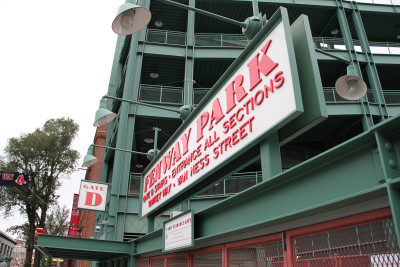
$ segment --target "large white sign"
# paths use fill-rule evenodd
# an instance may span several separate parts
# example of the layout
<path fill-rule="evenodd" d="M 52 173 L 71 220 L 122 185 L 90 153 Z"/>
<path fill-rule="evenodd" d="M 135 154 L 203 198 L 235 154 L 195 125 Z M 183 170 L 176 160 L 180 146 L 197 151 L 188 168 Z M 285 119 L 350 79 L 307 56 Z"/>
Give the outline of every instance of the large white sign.
<path fill-rule="evenodd" d="M 193 245 L 193 237 L 192 232 L 193 226 L 192 217 L 192 213 L 188 213 L 183 215 L 164 224 L 164 251 L 172 250 L 180 248 L 188 247 Z"/>
<path fill-rule="evenodd" d="M 295 89 L 294 80 L 298 84 L 297 70 L 292 72 L 283 21 L 281 21 L 269 35 L 251 54 L 198 115 L 167 150 L 163 154 L 150 170 L 144 173 L 144 182 L 142 188 L 142 204 L 141 215 L 145 216 L 202 177 L 214 170 L 230 158 L 254 144 L 255 140 L 265 134 L 270 130 L 278 128 L 284 123 L 298 115 L 302 108 L 301 99 L 299 108 L 298 103 L 299 93 L 298 85 Z"/>
<path fill-rule="evenodd" d="M 85 181 L 81 181 L 79 196 L 78 205 L 78 209 L 82 209 L 100 211 L 104 211 L 105 209 L 107 195 L 108 185 L 106 184 L 99 183 L 83 180 Z"/>

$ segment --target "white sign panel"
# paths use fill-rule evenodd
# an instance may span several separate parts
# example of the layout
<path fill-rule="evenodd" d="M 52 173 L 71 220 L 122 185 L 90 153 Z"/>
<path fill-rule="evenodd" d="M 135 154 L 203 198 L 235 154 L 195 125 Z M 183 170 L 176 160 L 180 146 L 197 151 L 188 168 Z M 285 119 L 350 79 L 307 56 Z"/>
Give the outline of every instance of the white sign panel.
<path fill-rule="evenodd" d="M 82 209 L 100 211 L 104 211 L 105 209 L 107 195 L 108 185 L 106 184 L 99 183 L 83 180 L 85 181 L 81 181 L 80 190 L 79 194 L 78 209 Z"/>
<path fill-rule="evenodd" d="M 294 77 L 291 67 L 283 22 L 281 21 L 269 35 L 254 51 L 225 84 L 221 88 L 205 107 L 166 151 L 153 166 L 154 167 L 145 173 L 142 189 L 142 204 L 141 215 L 145 216 L 202 177 L 219 167 L 226 161 L 251 145 L 266 132 L 279 126 L 298 115 L 302 108 L 301 102 L 298 108 L 299 89 L 294 87 L 294 79 L 298 79 L 296 69 Z"/>
<path fill-rule="evenodd" d="M 192 231 L 193 227 L 192 223 L 192 213 L 188 213 L 183 215 L 178 218 L 165 223 L 164 226 L 164 251 L 172 250 L 180 248 L 188 247 L 193 245 L 193 240 Z"/>

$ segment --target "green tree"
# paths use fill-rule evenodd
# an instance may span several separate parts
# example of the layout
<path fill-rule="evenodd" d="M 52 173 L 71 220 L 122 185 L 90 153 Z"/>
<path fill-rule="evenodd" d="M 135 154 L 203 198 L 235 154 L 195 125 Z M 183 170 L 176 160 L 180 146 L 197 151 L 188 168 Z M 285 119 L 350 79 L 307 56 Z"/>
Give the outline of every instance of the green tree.
<path fill-rule="evenodd" d="M 67 235 L 69 228 L 70 218 L 70 214 L 69 209 L 65 206 L 61 207 L 63 208 L 55 207 L 51 210 L 51 213 L 47 215 L 45 229 L 46 234 L 54 235 L 63 236 Z"/>
<path fill-rule="evenodd" d="M 18 208 L 19 212 L 27 217 L 29 227 L 27 231 L 27 251 L 25 265 L 26 267 L 30 266 L 34 243 L 35 230 L 37 227 L 41 228 L 45 228 L 48 209 L 57 202 L 58 197 L 55 193 L 61 184 L 61 178 L 68 178 L 71 173 L 75 171 L 77 160 L 79 157 L 79 152 L 71 148 L 72 142 L 78 132 L 79 126 L 72 119 L 61 118 L 47 120 L 41 129 L 36 129 L 33 133 L 25 134 L 17 138 L 10 138 L 5 150 L 5 170 L 23 172 L 29 174 L 29 187 L 25 188 L 16 188 L 8 187 L 0 192 L 7 201 L 1 207 L 4 211 L 5 215 L 10 215 L 15 208 Z M 40 252 L 36 249 L 35 258 L 35 266 L 40 266 Z"/>

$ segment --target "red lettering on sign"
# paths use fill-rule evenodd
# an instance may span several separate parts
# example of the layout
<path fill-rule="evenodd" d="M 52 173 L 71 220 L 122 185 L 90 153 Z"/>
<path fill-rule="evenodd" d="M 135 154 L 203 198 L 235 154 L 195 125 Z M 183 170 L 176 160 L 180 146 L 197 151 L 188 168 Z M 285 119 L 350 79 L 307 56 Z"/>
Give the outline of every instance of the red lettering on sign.
<path fill-rule="evenodd" d="M 278 63 L 273 62 L 270 57 L 266 55 L 272 41 L 273 40 L 269 40 L 267 44 L 261 49 L 263 53 L 260 61 L 260 63 L 258 59 L 259 53 L 251 60 L 247 66 L 249 67 L 250 87 L 250 91 L 252 91 L 262 80 L 260 77 L 260 71 L 266 76 L 274 70 L 278 65 Z"/>
<path fill-rule="evenodd" d="M 236 106 L 235 97 L 236 95 L 236 99 L 239 103 L 247 94 L 243 86 L 242 87 L 243 79 L 244 79 L 243 75 L 238 75 L 225 89 L 226 93 L 227 111 L 226 113 L 228 113 Z"/>
<path fill-rule="evenodd" d="M 92 192 L 86 192 L 86 198 L 85 205 L 90 206 L 99 206 L 102 202 L 102 196 L 100 194 Z"/>
<path fill-rule="evenodd" d="M 2 180 L 13 180 L 13 174 L 5 173 L 3 173 L 2 176 Z"/>

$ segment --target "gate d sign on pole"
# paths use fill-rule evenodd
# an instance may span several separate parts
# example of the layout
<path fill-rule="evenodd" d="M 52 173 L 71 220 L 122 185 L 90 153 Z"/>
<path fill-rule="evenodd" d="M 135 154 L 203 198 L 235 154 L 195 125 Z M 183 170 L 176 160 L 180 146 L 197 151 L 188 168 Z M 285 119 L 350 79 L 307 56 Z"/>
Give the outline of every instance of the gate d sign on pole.
<path fill-rule="evenodd" d="M 83 180 L 81 183 L 80 188 L 78 205 L 78 209 L 92 210 L 97 211 L 104 211 L 106 202 L 108 188 L 108 184 L 106 184 L 90 181 Z"/>

